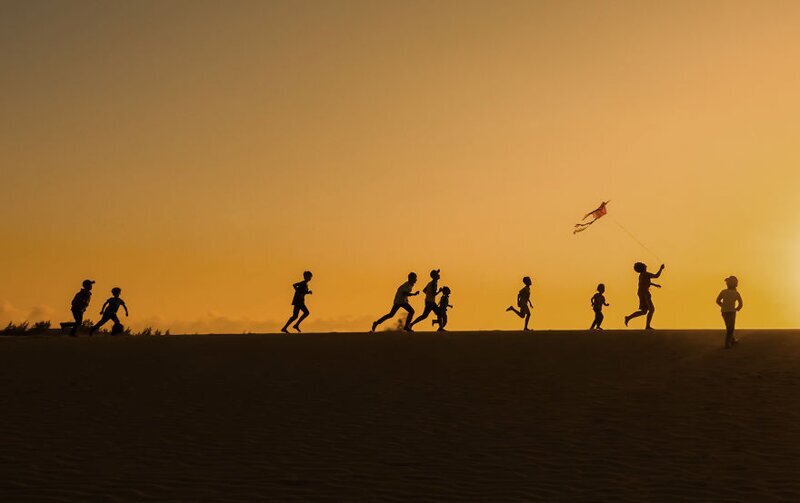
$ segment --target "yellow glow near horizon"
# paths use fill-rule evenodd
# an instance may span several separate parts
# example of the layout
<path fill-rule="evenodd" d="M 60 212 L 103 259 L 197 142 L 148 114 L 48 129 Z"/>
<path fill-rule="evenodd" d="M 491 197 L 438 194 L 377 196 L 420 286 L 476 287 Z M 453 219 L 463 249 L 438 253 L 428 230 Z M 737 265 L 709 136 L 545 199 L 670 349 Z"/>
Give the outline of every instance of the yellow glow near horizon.
<path fill-rule="evenodd" d="M 451 329 L 518 328 L 519 320 L 502 311 L 514 300 L 522 275 L 533 276 L 534 328 L 585 328 L 592 320 L 588 300 L 601 280 L 608 288 L 607 328 L 620 327 L 623 315 L 637 308 L 634 260 L 659 264 L 608 217 L 576 237 L 571 227 L 584 212 L 610 198 L 609 213 L 668 264 L 655 295 L 657 328 L 720 327 L 714 299 L 728 274 L 739 275 L 745 306 L 739 324 L 754 327 L 797 327 L 797 196 L 800 180 L 797 118 L 800 111 L 800 4 L 776 2 L 693 2 L 666 4 L 630 2 L 338 2 L 210 2 L 6 3 L 0 6 L 0 40 L 4 72 L 0 145 L 3 167 L 0 202 L 5 214 L 0 320 L 29 318 L 69 319 L 68 303 L 84 277 L 97 279 L 92 318 L 113 285 L 122 287 L 134 327 L 152 324 L 184 331 L 276 330 L 290 313 L 291 286 L 306 268 L 315 271 L 307 330 L 368 330 L 370 321 L 388 310 L 395 290 L 411 269 L 419 273 L 421 289 L 431 268 L 442 268 L 442 284 L 452 287 Z"/>

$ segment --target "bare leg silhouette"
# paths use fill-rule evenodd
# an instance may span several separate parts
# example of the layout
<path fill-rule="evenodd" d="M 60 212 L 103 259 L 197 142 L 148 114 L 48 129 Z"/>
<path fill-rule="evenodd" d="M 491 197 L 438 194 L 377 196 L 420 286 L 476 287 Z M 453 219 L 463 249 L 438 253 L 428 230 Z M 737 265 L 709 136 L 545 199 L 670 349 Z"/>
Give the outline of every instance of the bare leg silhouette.
<path fill-rule="evenodd" d="M 411 330 L 410 322 L 415 312 L 413 308 L 407 303 L 401 304 L 394 304 L 390 312 L 374 322 L 372 326 L 371 332 L 374 332 L 377 327 L 385 321 L 394 317 L 398 310 L 402 308 L 408 312 L 408 314 L 405 325 L 405 330 Z"/>
<path fill-rule="evenodd" d="M 419 322 L 427 318 L 431 312 L 439 316 L 439 311 L 438 306 L 434 303 L 426 302 L 424 309 L 421 315 L 413 321 L 410 325 L 412 327 Z"/>
<path fill-rule="evenodd" d="M 115 324 L 120 324 L 120 322 L 117 315 L 115 314 L 106 315 L 104 314 L 99 322 L 96 323 L 90 330 L 90 336 L 97 330 L 107 323 L 109 321 L 114 321 Z"/>

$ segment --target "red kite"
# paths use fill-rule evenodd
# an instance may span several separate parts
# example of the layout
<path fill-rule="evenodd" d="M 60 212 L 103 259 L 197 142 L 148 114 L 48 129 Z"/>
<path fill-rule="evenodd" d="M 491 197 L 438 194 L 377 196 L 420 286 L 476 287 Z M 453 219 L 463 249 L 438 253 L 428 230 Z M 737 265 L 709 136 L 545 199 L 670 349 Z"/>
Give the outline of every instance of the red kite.
<path fill-rule="evenodd" d="M 584 231 L 586 229 L 600 218 L 607 214 L 607 210 L 606 205 L 611 201 L 602 202 L 600 206 L 594 210 L 588 213 L 581 219 L 581 223 L 576 224 L 573 231 L 573 234 Z M 586 220 L 591 217 L 593 219 L 587 222 Z"/>

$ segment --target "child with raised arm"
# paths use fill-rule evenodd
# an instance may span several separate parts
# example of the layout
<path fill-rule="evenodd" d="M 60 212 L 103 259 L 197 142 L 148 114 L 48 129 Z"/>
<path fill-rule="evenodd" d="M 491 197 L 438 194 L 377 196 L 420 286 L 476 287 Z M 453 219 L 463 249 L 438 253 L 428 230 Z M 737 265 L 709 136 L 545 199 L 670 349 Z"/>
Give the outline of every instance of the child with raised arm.
<path fill-rule="evenodd" d="M 653 330 L 651 323 L 655 310 L 650 289 L 651 286 L 661 289 L 661 286 L 652 282 L 652 279 L 659 278 L 665 267 L 663 263 L 656 274 L 648 272 L 646 264 L 640 262 L 636 262 L 633 267 L 634 271 L 639 273 L 638 286 L 637 294 L 639 298 L 639 310 L 629 315 L 624 318 L 626 328 L 631 320 L 640 316 L 647 315 L 646 322 L 646 330 Z"/>
<path fill-rule="evenodd" d="M 514 313 L 521 318 L 524 318 L 524 331 L 529 331 L 528 325 L 531 315 L 530 309 L 533 305 L 530 300 L 530 288 L 532 284 L 530 277 L 523 277 L 523 288 L 518 292 L 517 303 L 519 309 L 515 309 L 513 306 L 509 306 L 506 310 Z"/>
<path fill-rule="evenodd" d="M 417 281 L 417 277 L 416 273 L 412 272 L 408 274 L 408 281 L 404 283 L 397 289 L 392 308 L 388 313 L 372 324 L 371 332 L 375 332 L 375 330 L 380 324 L 394 316 L 400 308 L 404 309 L 408 314 L 405 324 L 404 330 L 408 332 L 413 332 L 410 323 L 413 317 L 415 311 L 408 302 L 408 297 L 419 295 L 419 290 L 412 293 L 413 287 Z"/>
<path fill-rule="evenodd" d="M 439 329 L 436 331 L 445 331 L 445 327 L 447 324 L 447 309 L 453 307 L 449 302 L 451 291 L 449 287 L 446 286 L 441 289 L 442 295 L 439 302 L 438 309 L 438 319 L 433 320 L 431 324 L 439 324 Z"/>
<path fill-rule="evenodd" d="M 721 312 L 726 328 L 725 348 L 729 349 L 734 345 L 739 342 L 734 335 L 737 312 L 741 310 L 743 306 L 743 302 L 740 294 L 737 289 L 738 285 L 738 279 L 734 276 L 729 276 L 725 281 L 727 288 L 721 291 L 716 300 L 717 305 L 721 307 Z"/>
<path fill-rule="evenodd" d="M 288 334 L 288 327 L 293 321 L 297 320 L 293 327 L 300 334 L 300 324 L 310 313 L 305 303 L 305 296 L 313 293 L 308 287 L 308 283 L 312 280 L 313 274 L 309 270 L 303 273 L 303 280 L 292 285 L 295 291 L 292 301 L 293 312 L 281 331 Z M 300 315 L 300 312 L 304 313 Z"/>
<path fill-rule="evenodd" d="M 601 325 L 604 319 L 604 316 L 602 312 L 602 308 L 609 305 L 606 301 L 604 294 L 605 292 L 605 287 L 602 283 L 597 286 L 597 291 L 590 300 L 592 308 L 595 314 L 595 318 L 589 330 L 595 329 L 602 330 Z"/>
<path fill-rule="evenodd" d="M 100 312 L 101 316 L 101 320 L 92 327 L 89 334 L 91 335 L 102 326 L 109 321 L 113 321 L 115 326 L 121 324 L 117 314 L 120 307 L 124 309 L 126 317 L 129 316 L 127 307 L 124 301 L 120 298 L 121 290 L 118 286 L 111 290 L 112 296 L 103 305 Z"/>

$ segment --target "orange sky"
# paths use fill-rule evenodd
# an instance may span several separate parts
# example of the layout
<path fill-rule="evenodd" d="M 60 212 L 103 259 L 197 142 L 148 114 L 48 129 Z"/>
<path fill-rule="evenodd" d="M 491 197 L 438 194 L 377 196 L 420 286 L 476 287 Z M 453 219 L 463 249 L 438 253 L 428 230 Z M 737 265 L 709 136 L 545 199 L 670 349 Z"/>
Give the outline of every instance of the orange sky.
<path fill-rule="evenodd" d="M 442 268 L 442 284 L 453 288 L 450 329 L 518 329 L 521 321 L 502 311 L 514 300 L 523 274 L 533 276 L 534 328 L 584 328 L 592 321 L 588 300 L 600 280 L 608 285 L 607 328 L 615 328 L 637 304 L 633 261 L 659 262 L 623 232 L 620 222 L 668 264 L 657 292 L 655 327 L 716 327 L 722 325 L 714 300 L 727 274 L 738 274 L 745 303 L 741 327 L 798 326 L 800 239 L 796 196 L 800 187 L 798 124 L 800 113 L 800 3 L 790 2 L 208 2 L 0 2 L 0 58 L 3 67 L 0 100 L 0 207 L 4 211 L 0 320 L 32 318 L 69 319 L 69 302 L 85 276 L 98 281 L 90 314 L 94 319 L 111 286 L 121 286 L 136 328 L 150 323 L 177 331 L 273 331 L 290 313 L 291 285 L 307 267 L 315 272 L 307 330 L 369 329 L 369 322 L 388 310 L 396 288 L 412 269 L 424 280 L 432 267 Z M 609 217 L 578 237 L 570 233 L 575 220 L 604 199 L 611 199 Z"/>

